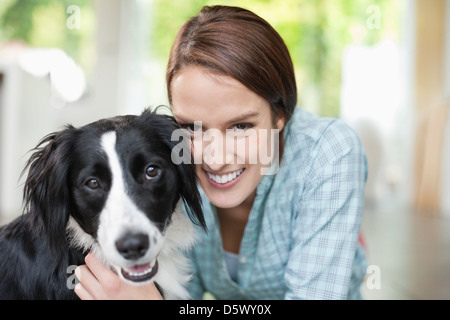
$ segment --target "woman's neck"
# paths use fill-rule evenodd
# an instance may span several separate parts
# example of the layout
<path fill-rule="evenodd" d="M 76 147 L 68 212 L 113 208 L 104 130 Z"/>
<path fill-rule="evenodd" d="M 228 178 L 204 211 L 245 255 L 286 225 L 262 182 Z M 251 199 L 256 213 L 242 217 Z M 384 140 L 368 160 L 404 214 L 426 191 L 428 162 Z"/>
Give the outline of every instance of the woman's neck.
<path fill-rule="evenodd" d="M 256 190 L 252 195 L 248 197 L 245 201 L 236 207 L 230 208 L 216 208 L 216 210 L 219 222 L 223 245 L 224 250 L 235 253 L 239 252 L 240 245 L 252 206 L 256 195 Z"/>

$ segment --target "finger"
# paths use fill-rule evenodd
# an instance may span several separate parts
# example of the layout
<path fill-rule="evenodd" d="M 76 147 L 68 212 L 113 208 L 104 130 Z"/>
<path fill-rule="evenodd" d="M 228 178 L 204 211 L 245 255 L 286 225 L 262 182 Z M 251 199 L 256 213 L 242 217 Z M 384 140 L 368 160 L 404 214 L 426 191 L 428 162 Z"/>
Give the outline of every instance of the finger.
<path fill-rule="evenodd" d="M 83 287 L 81 283 L 79 283 L 75 285 L 74 291 L 81 300 L 94 300 L 94 299 L 90 293 Z"/>
<path fill-rule="evenodd" d="M 80 287 L 77 289 L 82 291 L 83 297 L 95 299 L 97 297 L 102 294 L 103 290 L 102 286 L 98 280 L 91 271 L 87 265 L 80 265 L 75 270 L 75 274 L 79 280 L 81 288 Z M 86 293 L 83 292 L 88 292 Z"/>
<path fill-rule="evenodd" d="M 86 264 L 89 268 L 93 275 L 94 276 L 98 279 L 98 281 L 102 284 L 108 283 L 114 280 L 117 276 L 113 271 L 106 266 L 98 259 L 96 255 L 91 252 L 89 252 L 85 259 Z"/>
<path fill-rule="evenodd" d="M 115 273 L 101 262 L 94 254 L 90 252 L 86 257 L 85 260 L 87 266 L 92 273 L 92 276 L 98 280 L 95 287 L 92 288 L 96 291 L 93 291 L 89 288 L 86 289 L 93 295 L 95 299 L 107 299 L 121 293 L 122 288 L 122 282 L 117 274 Z"/>

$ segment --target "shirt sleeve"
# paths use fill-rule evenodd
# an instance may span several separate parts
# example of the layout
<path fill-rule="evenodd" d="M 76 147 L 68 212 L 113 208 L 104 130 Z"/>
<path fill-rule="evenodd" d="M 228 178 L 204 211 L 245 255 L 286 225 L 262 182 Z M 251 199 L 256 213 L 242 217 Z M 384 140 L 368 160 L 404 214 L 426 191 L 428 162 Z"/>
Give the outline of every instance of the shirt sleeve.
<path fill-rule="evenodd" d="M 367 163 L 365 153 L 361 143 L 355 132 L 340 120 L 335 120 L 326 127 L 321 138 L 314 142 L 309 158 L 310 168 L 296 200 L 296 211 L 294 215 L 293 244 L 289 257 L 285 275 L 286 284 L 288 288 L 285 299 L 346 299 L 348 294 L 353 265 L 364 205 L 364 187 L 367 176 Z"/>

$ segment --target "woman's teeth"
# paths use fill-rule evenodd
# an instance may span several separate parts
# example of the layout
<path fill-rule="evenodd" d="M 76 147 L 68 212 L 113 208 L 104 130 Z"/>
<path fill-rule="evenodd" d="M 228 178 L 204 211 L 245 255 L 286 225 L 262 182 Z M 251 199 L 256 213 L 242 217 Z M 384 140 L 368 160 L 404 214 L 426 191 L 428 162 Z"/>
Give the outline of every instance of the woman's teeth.
<path fill-rule="evenodd" d="M 237 178 L 244 170 L 245 169 L 240 169 L 236 171 L 225 175 L 220 176 L 218 175 L 213 175 L 208 172 L 207 173 L 209 178 L 215 182 L 220 184 L 224 184 L 233 180 Z"/>

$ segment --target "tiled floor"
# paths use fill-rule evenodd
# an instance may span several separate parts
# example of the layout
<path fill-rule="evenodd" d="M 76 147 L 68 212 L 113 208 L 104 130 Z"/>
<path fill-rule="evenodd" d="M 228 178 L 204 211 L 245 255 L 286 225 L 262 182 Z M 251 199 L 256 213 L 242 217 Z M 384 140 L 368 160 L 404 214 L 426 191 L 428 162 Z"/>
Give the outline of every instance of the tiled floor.
<path fill-rule="evenodd" d="M 373 208 L 366 208 L 362 228 L 366 243 L 369 265 L 374 265 L 367 277 L 367 281 L 362 288 L 365 299 L 450 299 L 450 216 L 442 214 L 438 215 L 422 214 L 398 205 Z M 373 278 L 380 275 L 379 279 Z"/>

